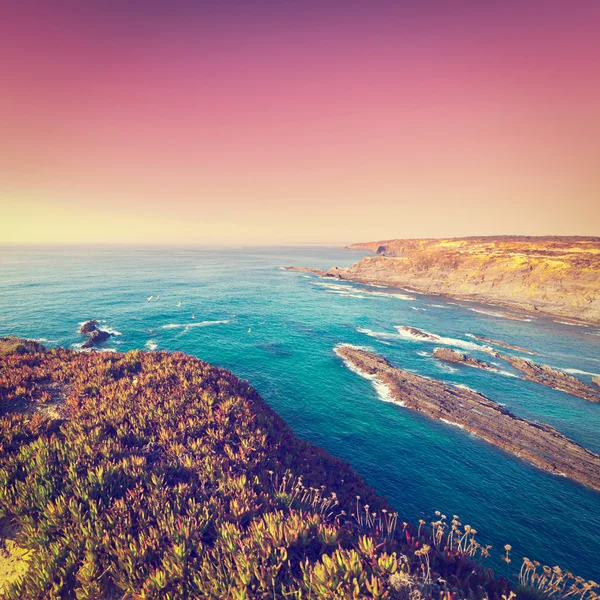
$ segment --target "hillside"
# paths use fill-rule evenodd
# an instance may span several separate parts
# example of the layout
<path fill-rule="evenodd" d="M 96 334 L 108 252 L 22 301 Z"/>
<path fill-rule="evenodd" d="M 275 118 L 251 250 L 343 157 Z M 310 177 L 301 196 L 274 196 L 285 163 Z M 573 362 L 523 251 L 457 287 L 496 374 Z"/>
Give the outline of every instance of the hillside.
<path fill-rule="evenodd" d="M 48 350 L 5 338 L 0 356 L 0 598 L 233 598 L 501 598 L 508 586 L 471 562 L 473 558 L 489 552 L 478 544 L 475 533 L 437 515 L 430 528 L 408 526 L 344 463 L 296 437 L 251 387 L 226 371 L 180 353 L 134 351 L 126 354 Z"/>
<path fill-rule="evenodd" d="M 391 240 L 353 244 L 348 248 L 365 250 L 377 256 L 365 258 L 349 268 L 333 268 L 325 273 L 330 276 L 362 282 L 371 282 L 410 289 L 424 293 L 448 295 L 455 298 L 486 303 L 535 314 L 589 323 L 600 323 L 600 238 L 568 237 L 530 237 L 503 236 L 444 239 Z"/>

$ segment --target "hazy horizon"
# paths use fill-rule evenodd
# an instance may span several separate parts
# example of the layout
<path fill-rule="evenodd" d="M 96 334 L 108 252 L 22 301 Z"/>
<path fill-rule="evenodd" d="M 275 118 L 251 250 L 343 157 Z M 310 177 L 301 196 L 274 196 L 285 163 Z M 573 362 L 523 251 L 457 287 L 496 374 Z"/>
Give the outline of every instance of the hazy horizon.
<path fill-rule="evenodd" d="M 438 0 L 415 3 L 357 1 L 224 3 L 151 1 L 122 4 L 117 2 L 0 7 L 0 33 L 5 47 L 0 62 L 3 85 L 0 109 L 0 243 L 74 243 L 246 245 L 337 245 L 392 238 L 440 238 L 476 235 L 599 235 L 600 218 L 600 150 L 599 3 L 585 0 L 569 4 L 555 0 L 507 1 L 496 6 L 469 0 L 452 9 Z"/>

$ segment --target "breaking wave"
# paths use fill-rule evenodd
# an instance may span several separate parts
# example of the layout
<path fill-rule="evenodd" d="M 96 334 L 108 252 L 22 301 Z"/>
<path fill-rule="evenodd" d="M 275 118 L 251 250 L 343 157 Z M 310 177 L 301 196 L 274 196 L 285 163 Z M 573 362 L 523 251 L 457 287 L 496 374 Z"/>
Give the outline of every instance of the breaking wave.
<path fill-rule="evenodd" d="M 365 372 L 360 369 L 347 359 L 339 354 L 338 349 L 344 347 L 351 347 L 366 350 L 372 350 L 367 347 L 358 346 L 350 344 L 339 344 L 334 348 L 334 352 L 340 357 L 347 368 L 356 374 L 370 381 L 379 398 L 383 401 L 396 404 L 402 406 L 406 404 L 394 397 L 389 386 L 379 381 L 376 376 Z"/>
<path fill-rule="evenodd" d="M 494 350 L 491 347 L 478 344 L 464 340 L 453 338 L 440 336 L 429 332 L 406 326 L 395 326 L 395 329 L 398 331 L 401 338 L 424 342 L 448 345 L 465 349 L 470 350 L 490 352 Z M 412 331 L 413 329 L 421 333 L 421 335 Z"/>

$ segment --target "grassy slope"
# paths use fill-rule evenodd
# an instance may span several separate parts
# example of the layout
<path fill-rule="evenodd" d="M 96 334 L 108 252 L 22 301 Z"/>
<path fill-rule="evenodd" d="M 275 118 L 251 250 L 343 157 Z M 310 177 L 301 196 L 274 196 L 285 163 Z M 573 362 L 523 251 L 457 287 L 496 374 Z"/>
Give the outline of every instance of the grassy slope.
<path fill-rule="evenodd" d="M 394 512 L 344 463 L 296 437 L 250 386 L 228 372 L 179 353 L 77 353 L 63 349 L 41 352 L 9 352 L 0 357 L 0 531 L 10 526 L 12 539 L 3 543 L 15 553 L 31 550 L 25 575 L 0 582 L 6 598 L 380 598 L 437 597 L 450 592 L 454 597 L 500 598 L 507 588 L 482 569 L 473 570 L 468 557 L 454 548 L 436 547 L 427 535 L 401 523 L 395 526 Z M 47 402 L 65 401 L 57 412 L 40 410 Z M 13 411 L 25 401 L 31 410 Z M 431 583 L 441 575 L 447 583 Z"/>

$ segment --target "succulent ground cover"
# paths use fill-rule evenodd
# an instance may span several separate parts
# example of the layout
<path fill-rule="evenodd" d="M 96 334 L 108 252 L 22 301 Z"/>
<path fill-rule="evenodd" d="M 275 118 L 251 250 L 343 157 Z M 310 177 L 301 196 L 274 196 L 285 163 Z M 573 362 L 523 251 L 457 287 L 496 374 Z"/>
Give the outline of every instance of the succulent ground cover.
<path fill-rule="evenodd" d="M 33 347 L 0 355 L 0 531 L 12 531 L 0 544 L 0 598 L 140 598 L 363 598 L 442 599 L 511 597 L 508 584 L 472 562 L 474 557 L 487 551 L 475 541 L 475 531 L 440 516 L 428 528 L 399 522 L 397 514 L 345 463 L 298 439 L 251 387 L 228 372 L 183 354 L 159 352 L 87 353 Z M 61 402 L 54 411 L 42 410 L 45 404 Z"/>

